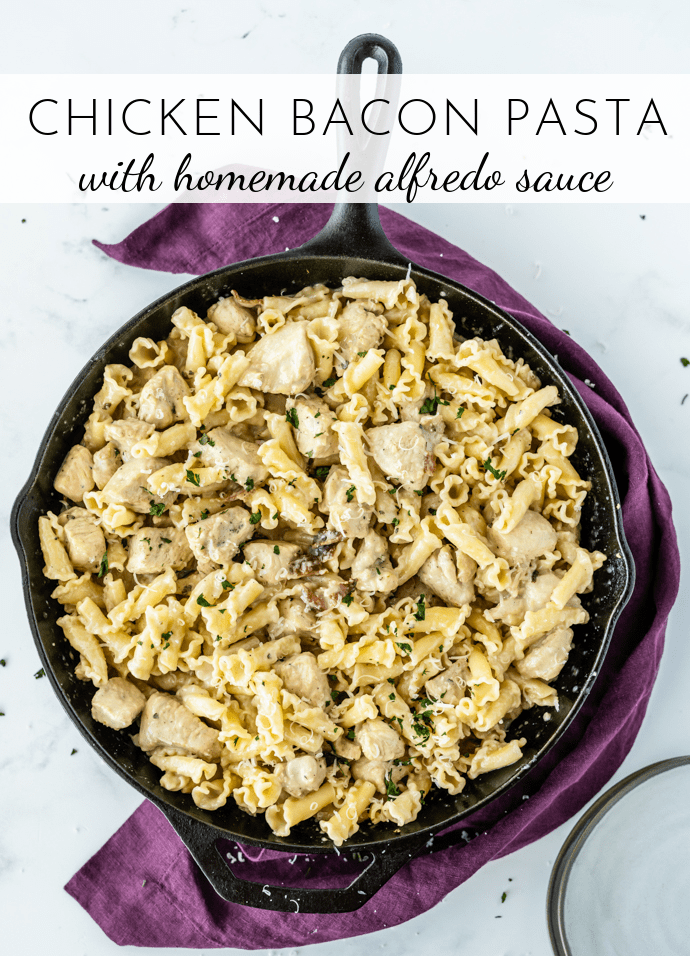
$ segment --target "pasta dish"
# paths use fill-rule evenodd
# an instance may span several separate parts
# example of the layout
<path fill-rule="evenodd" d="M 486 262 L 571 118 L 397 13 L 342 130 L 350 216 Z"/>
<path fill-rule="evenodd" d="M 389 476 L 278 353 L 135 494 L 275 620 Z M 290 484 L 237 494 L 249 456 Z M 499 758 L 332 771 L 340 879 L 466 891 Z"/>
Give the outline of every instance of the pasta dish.
<path fill-rule="evenodd" d="M 376 281 L 347 277 L 336 290 L 317 284 L 293 295 L 221 298 L 202 319 L 187 307 L 176 309 L 167 339 L 136 338 L 129 353 L 132 365 L 108 364 L 81 442 L 70 449 L 54 481 L 64 509 L 38 519 L 46 575 L 64 612 L 57 622 L 79 657 L 76 675 L 93 683 L 92 718 L 129 735 L 162 773 L 161 786 L 188 794 L 198 807 L 213 811 L 231 801 L 250 814 L 263 813 L 270 829 L 282 838 L 311 817 L 338 847 L 367 820 L 401 826 L 416 819 L 432 785 L 458 795 L 468 780 L 519 761 L 526 740 L 511 733 L 511 723 L 526 708 L 559 706 L 554 682 L 568 658 L 575 626 L 589 620 L 580 600 L 606 556 L 579 545 L 580 512 L 590 485 L 570 463 L 578 430 L 551 417 L 559 389 L 543 385 L 523 359 L 505 356 L 496 340 L 458 337 L 446 299 L 431 303 L 410 280 Z"/>

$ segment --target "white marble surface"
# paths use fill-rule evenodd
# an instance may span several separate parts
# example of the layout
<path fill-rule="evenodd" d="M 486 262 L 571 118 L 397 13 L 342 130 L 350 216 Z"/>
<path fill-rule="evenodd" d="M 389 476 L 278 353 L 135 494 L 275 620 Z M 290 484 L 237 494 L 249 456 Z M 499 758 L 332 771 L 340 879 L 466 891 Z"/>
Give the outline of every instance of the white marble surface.
<path fill-rule="evenodd" d="M 40 665 L 24 615 L 18 564 L 6 529 L 11 502 L 27 476 L 40 438 L 65 388 L 104 339 L 136 311 L 186 278 L 129 269 L 108 259 L 91 245 L 91 237 L 115 242 L 159 208 L 154 206 L 10 206 L 0 207 L 1 314 L 0 341 L 5 398 L 0 423 L 6 493 L 0 508 L 2 543 L 0 581 L 6 622 L 0 635 L 0 712 L 0 820 L 0 896 L 3 919 L 3 952 L 33 956 L 107 956 L 117 949 L 61 887 L 138 805 L 140 798 L 89 750 L 58 704 L 47 681 L 32 677 Z M 281 0 L 231 2 L 120 2 L 97 26 L 94 5 L 79 1 L 56 6 L 45 1 L 15 5 L 3 16 L 13 41 L 3 46 L 5 71 L 313 71 L 331 70 L 343 43 L 356 33 L 371 30 L 387 33 L 398 43 L 409 71 L 681 71 L 687 68 L 688 7 L 681 2 L 614 0 L 556 5 L 546 2 L 426 2 L 424 22 L 419 22 L 416 2 L 335 4 Z M 420 206 L 398 209 L 461 246 L 494 268 L 591 352 L 622 393 L 671 496 L 685 564 L 690 560 L 690 397 L 690 368 L 682 368 L 680 356 L 690 356 L 690 311 L 687 292 L 690 209 L 686 206 Z M 314 956 L 352 956 L 366 952 L 480 953 L 484 956 L 547 956 L 551 951 L 545 924 L 545 894 L 551 866 L 572 823 L 530 847 L 484 868 L 431 912 L 403 926 L 364 938 L 309 947 Z M 617 779 L 653 761 L 689 751 L 690 706 L 686 690 L 690 656 L 686 634 L 688 573 L 669 628 L 660 674 L 642 730 Z"/>

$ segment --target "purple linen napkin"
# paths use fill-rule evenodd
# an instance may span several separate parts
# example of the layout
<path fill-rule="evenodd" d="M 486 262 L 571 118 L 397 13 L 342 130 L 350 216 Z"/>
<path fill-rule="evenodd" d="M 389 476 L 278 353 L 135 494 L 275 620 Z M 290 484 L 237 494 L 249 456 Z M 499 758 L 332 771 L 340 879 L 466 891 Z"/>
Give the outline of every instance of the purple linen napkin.
<path fill-rule="evenodd" d="M 368 933 L 407 921 L 432 907 L 486 863 L 520 848 L 548 833 L 578 811 L 605 785 L 630 750 L 645 713 L 662 654 L 666 621 L 679 587 L 679 559 L 668 494 L 655 472 L 622 398 L 591 357 L 493 272 L 453 245 L 392 211 L 381 208 L 382 225 L 393 244 L 413 262 L 442 273 L 479 292 L 519 319 L 560 361 L 597 421 L 611 458 L 621 494 L 625 531 L 638 569 L 635 591 L 618 623 L 607 658 L 591 695 L 560 743 L 529 774 L 536 793 L 510 813 L 506 796 L 462 823 L 461 828 L 487 829 L 469 843 L 411 861 L 358 912 L 326 916 L 267 912 L 225 902 L 215 894 L 162 814 L 146 801 L 65 887 L 119 945 L 256 949 L 304 945 Z M 95 244 L 120 263 L 175 273 L 201 274 L 232 262 L 293 248 L 315 235 L 326 222 L 332 208 L 323 204 L 220 205 L 179 204 L 168 206 L 118 245 Z M 278 882 L 292 870 L 286 853 L 240 847 L 241 852 Z M 326 873 L 318 885 L 341 885 L 325 860 Z"/>

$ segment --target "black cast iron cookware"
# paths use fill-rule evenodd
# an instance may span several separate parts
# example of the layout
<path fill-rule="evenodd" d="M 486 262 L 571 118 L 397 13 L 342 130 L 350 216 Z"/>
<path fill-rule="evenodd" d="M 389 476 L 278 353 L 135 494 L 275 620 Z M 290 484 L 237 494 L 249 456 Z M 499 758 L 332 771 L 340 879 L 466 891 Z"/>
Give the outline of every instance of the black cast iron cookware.
<path fill-rule="evenodd" d="M 32 632 L 47 676 L 66 711 L 89 744 L 124 779 L 163 811 L 220 897 L 239 903 L 281 911 L 342 912 L 358 909 L 409 859 L 422 852 L 440 849 L 469 838 L 468 832 L 436 835 L 503 796 L 501 813 L 520 802 L 526 791 L 528 770 L 556 745 L 591 690 L 618 617 L 633 589 L 634 565 L 624 538 L 615 481 L 607 453 L 590 413 L 557 362 L 519 322 L 476 293 L 440 275 L 410 264 L 389 242 L 381 228 L 376 204 L 339 203 L 323 231 L 304 246 L 284 253 L 234 264 L 187 282 L 143 310 L 113 335 L 87 364 L 61 401 L 42 441 L 32 471 L 13 508 L 11 526 L 22 567 L 24 594 Z M 120 733 L 94 721 L 89 710 L 93 688 L 75 678 L 76 657 L 55 622 L 61 608 L 49 597 L 54 585 L 43 577 L 36 519 L 48 510 L 60 510 L 60 498 L 53 488 L 53 479 L 68 449 L 83 438 L 83 428 L 107 363 L 128 363 L 129 348 L 137 335 L 159 340 L 169 335 L 171 314 L 182 304 L 203 315 L 211 304 L 235 289 L 248 298 L 297 290 L 320 281 L 336 288 L 346 275 L 397 281 L 410 270 L 416 285 L 433 301 L 446 297 L 460 335 L 496 338 L 508 356 L 523 357 L 545 383 L 557 385 L 563 402 L 553 410 L 554 417 L 576 426 L 580 437 L 572 462 L 593 484 L 582 515 L 582 543 L 610 556 L 595 578 L 593 591 L 582 599 L 592 619 L 578 628 L 573 650 L 556 683 L 561 707 L 545 722 L 542 707 L 525 712 L 511 727 L 511 736 L 524 736 L 528 742 L 520 763 L 470 781 L 458 797 L 434 788 L 417 820 L 400 829 L 392 825 L 362 826 L 343 852 L 343 869 L 349 852 L 368 864 L 350 886 L 339 890 L 309 887 L 266 886 L 238 876 L 231 870 L 218 845 L 222 840 L 295 853 L 337 853 L 313 822 L 302 824 L 286 839 L 272 834 L 262 815 L 251 817 L 231 802 L 213 814 L 196 808 L 188 795 L 167 791 L 158 784 L 159 773 L 125 732 Z M 384 38 L 369 35 L 354 39 L 342 53 L 339 72 L 358 73 L 366 55 L 378 59 L 379 73 L 400 74 L 400 58 L 394 46 Z"/>

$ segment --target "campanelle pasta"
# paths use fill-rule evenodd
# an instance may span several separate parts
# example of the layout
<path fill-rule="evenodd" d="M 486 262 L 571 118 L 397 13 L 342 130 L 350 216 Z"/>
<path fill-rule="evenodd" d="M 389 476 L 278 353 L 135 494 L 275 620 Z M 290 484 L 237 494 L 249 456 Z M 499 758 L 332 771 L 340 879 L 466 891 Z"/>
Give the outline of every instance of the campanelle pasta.
<path fill-rule="evenodd" d="M 131 366 L 108 365 L 81 443 L 70 450 L 54 481 L 65 507 L 38 519 L 47 577 L 57 584 L 52 595 L 64 608 L 57 622 L 79 657 L 77 677 L 94 683 L 93 718 L 130 734 L 162 774 L 162 786 L 187 793 L 198 806 L 213 811 L 232 801 L 250 815 L 260 813 L 279 837 L 312 817 L 338 847 L 366 820 L 400 826 L 415 820 L 432 785 L 459 794 L 469 779 L 519 761 L 526 740 L 511 735 L 511 723 L 525 708 L 558 706 L 553 682 L 566 662 L 576 625 L 589 619 L 579 599 L 606 557 L 580 546 L 580 510 L 590 485 L 570 464 L 578 431 L 553 419 L 550 409 L 560 401 L 555 386 L 544 386 L 523 360 L 508 359 L 496 341 L 458 338 L 446 300 L 431 304 L 409 279 L 392 282 L 349 278 L 335 291 L 318 284 L 293 295 L 220 299 L 203 319 L 184 306 L 175 312 L 167 340 L 137 338 L 130 351 Z"/>

